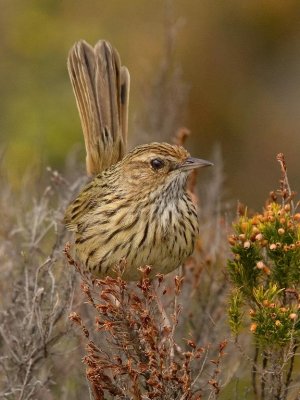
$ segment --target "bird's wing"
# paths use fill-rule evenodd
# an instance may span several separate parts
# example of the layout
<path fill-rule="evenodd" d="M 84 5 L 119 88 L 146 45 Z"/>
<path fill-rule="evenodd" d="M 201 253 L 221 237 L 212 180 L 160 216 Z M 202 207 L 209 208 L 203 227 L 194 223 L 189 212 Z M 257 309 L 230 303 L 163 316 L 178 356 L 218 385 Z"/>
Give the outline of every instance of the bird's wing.
<path fill-rule="evenodd" d="M 126 67 L 121 65 L 119 54 L 107 41 L 102 40 L 97 43 L 94 48 L 84 41 L 80 41 L 74 44 L 69 53 L 68 60 L 68 69 L 76 100 L 84 136 L 86 151 L 86 166 L 88 175 L 96 175 L 121 159 L 126 152 L 127 138 L 130 76 Z"/>
<path fill-rule="evenodd" d="M 77 197 L 73 200 L 67 208 L 65 214 L 64 221 L 66 226 L 68 230 L 73 231 L 77 231 L 78 225 L 83 218 L 98 205 L 100 198 L 101 200 L 102 194 L 101 185 L 99 185 L 97 179 L 94 179 L 84 187 Z"/>

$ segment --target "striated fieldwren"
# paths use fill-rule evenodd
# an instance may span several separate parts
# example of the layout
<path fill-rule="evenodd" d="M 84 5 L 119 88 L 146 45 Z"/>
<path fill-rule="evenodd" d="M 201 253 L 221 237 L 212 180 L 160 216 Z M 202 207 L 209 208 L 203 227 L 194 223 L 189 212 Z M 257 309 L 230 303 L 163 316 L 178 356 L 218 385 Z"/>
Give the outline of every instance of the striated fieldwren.
<path fill-rule="evenodd" d="M 82 190 L 66 210 L 65 221 L 67 228 L 75 232 L 75 242 L 76 252 L 84 268 L 99 277 L 116 275 L 115 267 L 124 259 L 125 265 L 122 277 L 126 280 L 137 280 L 141 276 L 137 268 L 149 264 L 152 268 L 151 275 L 161 273 L 165 274 L 180 266 L 193 251 L 198 232 L 198 222 L 196 210 L 186 190 L 188 174 L 196 168 L 212 165 L 210 162 L 192 157 L 183 147 L 166 143 L 154 143 L 138 146 L 124 156 L 126 148 L 129 94 L 129 74 L 127 68 L 121 65 L 118 53 L 107 41 L 99 41 L 94 48 L 82 41 L 75 44 L 69 53 L 68 68 L 75 95 L 83 129 L 87 155 L 86 162 L 88 175 L 95 176 Z"/>

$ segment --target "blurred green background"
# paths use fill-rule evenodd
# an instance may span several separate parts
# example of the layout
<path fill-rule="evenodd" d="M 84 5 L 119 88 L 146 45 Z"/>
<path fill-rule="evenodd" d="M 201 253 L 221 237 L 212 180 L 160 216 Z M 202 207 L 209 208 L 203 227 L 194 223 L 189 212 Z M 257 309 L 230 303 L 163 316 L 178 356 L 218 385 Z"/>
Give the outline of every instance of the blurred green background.
<path fill-rule="evenodd" d="M 99 0 L 1 0 L 0 27 L 0 134 L 4 157 L 2 168 L 16 187 L 29 167 L 38 174 L 48 165 L 62 170 L 68 152 L 80 142 L 82 159 L 85 158 L 80 124 L 66 67 L 67 52 L 74 42 L 82 38 L 93 44 L 100 38 L 108 39 L 119 51 L 123 62 L 131 71 L 131 100 L 130 109 L 131 145 L 145 142 L 145 135 L 138 135 L 137 130 L 132 128 L 142 108 L 144 91 L 155 75 L 164 51 L 166 9 L 172 7 L 173 16 L 185 22 L 177 35 L 175 61 L 181 66 L 183 79 L 190 86 L 186 113 L 181 123 L 191 129 L 193 135 L 188 144 L 194 155 L 209 158 L 216 142 L 221 145 L 224 161 L 226 193 L 228 198 L 245 202 L 252 207 L 259 208 L 269 191 L 278 185 L 279 169 L 275 160 L 276 153 L 282 152 L 286 155 L 291 185 L 300 191 L 300 178 L 298 173 L 300 140 L 300 0 L 214 0 L 176 0 L 172 1 L 154 0 L 103 1 Z M 146 141 L 166 139 L 156 130 L 147 134 Z"/>

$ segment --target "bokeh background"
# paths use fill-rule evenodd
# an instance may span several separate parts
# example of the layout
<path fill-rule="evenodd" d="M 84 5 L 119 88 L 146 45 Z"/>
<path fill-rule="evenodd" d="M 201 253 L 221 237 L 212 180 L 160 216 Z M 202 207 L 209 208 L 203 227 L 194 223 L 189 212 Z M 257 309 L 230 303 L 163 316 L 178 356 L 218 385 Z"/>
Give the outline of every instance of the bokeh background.
<path fill-rule="evenodd" d="M 187 102 L 177 124 L 190 128 L 192 135 L 187 146 L 196 157 L 209 158 L 216 143 L 221 146 L 224 164 L 226 196 L 234 201 L 239 200 L 256 209 L 261 207 L 268 192 L 276 187 L 280 174 L 275 158 L 278 152 L 283 152 L 287 159 L 290 182 L 294 189 L 300 188 L 299 164 L 300 130 L 300 0 L 230 0 L 226 1 L 194 0 L 128 0 L 84 0 L 0 0 L 0 130 L 2 171 L 17 189 L 25 172 L 29 169 L 38 176 L 49 165 L 62 171 L 67 156 L 75 147 L 79 150 L 79 161 L 85 158 L 80 124 L 66 68 L 67 52 L 74 42 L 82 38 L 93 44 L 100 38 L 108 39 L 119 51 L 123 62 L 131 72 L 130 145 L 149 141 L 167 139 L 159 128 L 139 133 L 137 121 L 140 115 L 146 113 L 143 99 L 155 77 L 166 50 L 166 20 L 173 19 L 176 35 L 173 62 L 181 68 L 181 79 L 188 87 Z"/>

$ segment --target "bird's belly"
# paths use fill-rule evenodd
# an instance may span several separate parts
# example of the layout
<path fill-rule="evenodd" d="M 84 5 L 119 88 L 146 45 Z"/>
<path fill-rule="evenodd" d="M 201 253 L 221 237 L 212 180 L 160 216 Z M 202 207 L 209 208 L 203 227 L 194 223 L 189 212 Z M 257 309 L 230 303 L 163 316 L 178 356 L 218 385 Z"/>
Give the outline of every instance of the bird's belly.
<path fill-rule="evenodd" d="M 196 236 L 198 232 L 197 218 L 189 216 L 184 213 L 180 215 L 173 215 L 168 211 L 168 219 L 165 214 L 155 218 L 151 214 L 145 215 L 141 214 L 136 220 L 131 213 L 125 214 L 121 223 L 114 225 L 114 218 L 110 222 L 110 229 L 108 233 L 100 224 L 88 229 L 77 236 L 77 253 L 84 266 L 93 274 L 100 277 L 116 275 L 116 266 L 123 260 L 124 269 L 123 276 L 124 280 L 138 280 L 141 276 L 138 268 L 145 265 L 150 265 L 152 269 L 151 274 L 152 276 L 158 273 L 166 274 L 177 268 L 192 253 Z M 115 222 L 120 222 L 120 218 L 115 220 Z"/>
<path fill-rule="evenodd" d="M 131 254 L 127 259 L 131 274 L 135 274 L 135 279 L 137 279 L 142 275 L 136 270 L 141 266 L 148 265 L 152 267 L 151 276 L 155 275 L 158 273 L 167 274 L 180 266 L 193 251 L 194 247 L 195 238 L 190 231 L 185 231 L 186 243 L 183 236 L 178 233 L 171 230 L 163 231 L 157 227 L 155 233 L 149 235 L 148 240 L 140 247 L 137 240 L 135 244 L 136 252 Z"/>

